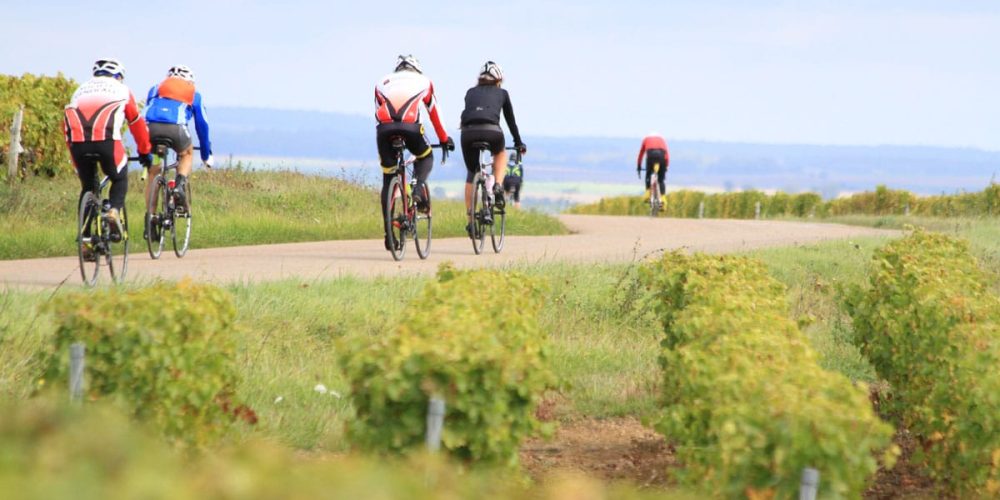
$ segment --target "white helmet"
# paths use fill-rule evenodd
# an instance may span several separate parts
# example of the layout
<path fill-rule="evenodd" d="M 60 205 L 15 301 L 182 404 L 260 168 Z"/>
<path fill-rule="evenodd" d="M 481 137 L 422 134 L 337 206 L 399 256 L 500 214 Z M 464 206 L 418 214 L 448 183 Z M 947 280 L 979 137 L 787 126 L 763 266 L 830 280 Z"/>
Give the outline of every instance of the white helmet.
<path fill-rule="evenodd" d="M 417 58 L 411 54 L 406 56 L 402 55 L 398 55 L 395 71 L 400 71 L 405 69 L 409 69 L 421 74 L 423 73 L 421 64 Z"/>
<path fill-rule="evenodd" d="M 111 58 L 103 58 L 97 60 L 94 64 L 92 71 L 93 76 L 109 76 L 124 79 L 125 67 L 117 59 Z"/>
<path fill-rule="evenodd" d="M 503 81 L 503 71 L 499 65 L 492 61 L 487 61 L 482 68 L 479 75 L 480 79 L 485 79 L 495 81 Z"/>
<path fill-rule="evenodd" d="M 195 80 L 195 76 L 189 67 L 182 65 L 175 65 L 168 70 L 167 77 L 177 77 L 189 81 L 193 83 Z"/>

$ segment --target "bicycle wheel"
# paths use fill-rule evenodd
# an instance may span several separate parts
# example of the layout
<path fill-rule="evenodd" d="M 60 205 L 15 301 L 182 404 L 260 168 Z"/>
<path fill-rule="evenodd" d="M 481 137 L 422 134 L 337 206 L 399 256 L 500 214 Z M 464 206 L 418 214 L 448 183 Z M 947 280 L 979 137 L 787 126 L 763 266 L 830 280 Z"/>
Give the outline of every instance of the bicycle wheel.
<path fill-rule="evenodd" d="M 420 259 L 425 259 L 429 256 L 430 252 L 432 236 L 432 212 L 430 207 L 431 201 L 430 192 L 425 183 L 423 186 L 423 191 L 422 195 L 427 202 L 428 206 L 428 212 L 424 214 L 417 211 L 414 220 L 413 237 L 417 253 Z"/>
<path fill-rule="evenodd" d="M 95 286 L 99 269 L 99 256 L 98 251 L 99 227 L 99 204 L 95 195 L 88 191 L 82 199 L 79 207 L 78 220 L 77 242 L 81 276 L 86 286 Z"/>
<path fill-rule="evenodd" d="M 655 177 L 654 176 L 653 183 L 651 186 L 650 193 L 650 213 L 651 217 L 657 217 L 659 213 L 660 209 L 660 198 L 658 188 Z"/>
<path fill-rule="evenodd" d="M 399 261 L 404 257 L 406 248 L 405 244 L 406 228 L 407 223 L 403 195 L 403 185 L 398 175 L 391 180 L 387 193 L 386 206 L 386 224 L 389 230 L 390 246 L 390 252 L 394 260 Z"/>
<path fill-rule="evenodd" d="M 491 207 L 493 223 L 490 227 L 491 243 L 495 253 L 499 253 L 503 249 L 505 234 L 506 202 L 504 208 L 497 208 L 495 202 Z"/>
<path fill-rule="evenodd" d="M 118 284 L 123 282 L 127 273 L 129 253 L 129 237 L 127 208 L 123 207 L 120 213 L 122 228 L 121 239 L 117 242 L 109 239 L 107 245 L 107 259 L 110 273 L 114 282 Z"/>
<path fill-rule="evenodd" d="M 473 228 L 473 233 L 471 237 L 474 251 L 477 255 L 481 253 L 485 242 L 485 232 L 486 228 L 485 220 L 487 215 L 485 186 L 481 176 L 477 175 L 473 182 L 475 187 L 472 200 Z"/>
<path fill-rule="evenodd" d="M 154 181 L 149 193 L 149 197 L 147 206 L 151 207 L 152 213 L 148 212 L 145 215 L 145 227 L 147 231 L 146 240 L 148 251 L 151 258 L 155 260 L 159 258 L 165 245 L 165 237 L 162 223 L 163 219 L 164 213 L 156 213 L 158 201 L 165 198 L 166 195 L 165 190 L 166 188 L 163 176 L 157 176 Z"/>
<path fill-rule="evenodd" d="M 184 203 L 183 207 L 178 206 L 173 219 L 172 241 L 175 254 L 178 258 L 183 258 L 189 247 L 192 220 L 191 215 L 191 193 L 190 180 L 184 183 Z M 180 242 L 178 239 L 178 234 L 180 234 Z"/>

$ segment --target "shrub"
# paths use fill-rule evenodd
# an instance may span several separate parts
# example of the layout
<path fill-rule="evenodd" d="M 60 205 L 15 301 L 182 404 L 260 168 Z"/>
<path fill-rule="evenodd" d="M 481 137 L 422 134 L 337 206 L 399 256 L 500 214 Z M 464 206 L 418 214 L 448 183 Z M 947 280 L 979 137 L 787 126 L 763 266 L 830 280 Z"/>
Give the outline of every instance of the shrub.
<path fill-rule="evenodd" d="M 541 292 L 532 280 L 518 274 L 484 270 L 461 272 L 444 267 L 439 272 L 438 281 L 427 285 L 422 294 L 410 304 L 398 328 L 382 337 L 347 346 L 342 357 L 358 418 L 348 425 L 348 437 L 362 449 L 396 452 L 418 447 L 424 442 L 426 416 L 429 397 L 440 394 L 447 402 L 442 448 L 461 459 L 516 465 L 518 446 L 524 438 L 546 428 L 534 416 L 545 391 L 556 386 L 555 376 L 548 365 L 548 340 L 535 321 L 541 305 Z M 519 307 L 512 308 L 498 297 L 519 297 Z"/>
<path fill-rule="evenodd" d="M 923 442 L 923 448 L 917 456 L 930 466 L 935 476 L 949 483 L 961 493 L 1000 495 L 1000 372 L 1000 300 L 987 289 L 993 280 L 970 254 L 967 243 L 944 235 L 917 231 L 880 249 L 873 257 L 868 288 L 855 287 L 846 294 L 845 301 L 854 325 L 855 341 L 877 370 L 892 386 L 893 398 L 887 402 L 888 411 Z"/>
<path fill-rule="evenodd" d="M 858 497 L 879 465 L 872 452 L 885 450 L 884 459 L 891 464 L 897 450 L 889 445 L 893 430 L 873 413 L 865 384 L 854 384 L 841 374 L 820 369 L 816 355 L 795 323 L 789 319 L 784 286 L 768 275 L 763 264 L 743 257 L 670 254 L 642 269 L 640 277 L 652 291 L 652 306 L 665 327 L 660 362 L 663 369 L 662 397 L 665 410 L 654 427 L 674 441 L 685 470 L 676 474 L 689 485 L 707 487 L 713 494 L 731 496 L 762 494 L 787 498 L 797 494 L 802 468 L 813 467 L 822 472 L 821 496 Z"/>
<path fill-rule="evenodd" d="M 252 422 L 256 419 L 252 411 L 234 401 L 234 391 L 238 381 L 234 357 L 233 328 L 235 309 L 228 294 L 217 288 L 184 281 L 176 284 L 162 284 L 134 291 L 109 290 L 95 293 L 80 293 L 57 297 L 46 309 L 54 315 L 57 328 L 50 345 L 40 354 L 45 371 L 39 385 L 62 386 L 68 378 L 68 354 L 70 343 L 83 342 L 86 348 L 86 400 L 110 399 L 122 405 L 137 419 L 149 422 L 171 438 L 194 445 L 202 444 L 218 435 L 225 423 L 237 416 Z"/>
<path fill-rule="evenodd" d="M 0 75 L 0 164 L 5 175 L 10 142 L 10 130 L 14 115 L 19 105 L 25 105 L 21 131 L 21 141 L 24 151 L 19 159 L 19 170 L 36 175 L 54 176 L 61 172 L 71 172 L 71 164 L 63 133 L 63 107 L 68 104 L 77 85 L 75 81 L 65 78 L 61 73 L 54 77 L 25 74 L 20 77 Z"/>

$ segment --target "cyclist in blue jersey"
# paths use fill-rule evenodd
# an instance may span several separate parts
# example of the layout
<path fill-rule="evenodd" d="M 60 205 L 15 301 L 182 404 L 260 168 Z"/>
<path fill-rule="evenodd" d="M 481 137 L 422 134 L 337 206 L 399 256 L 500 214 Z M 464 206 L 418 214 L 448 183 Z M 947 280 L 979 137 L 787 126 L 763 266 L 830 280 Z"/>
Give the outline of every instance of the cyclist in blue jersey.
<path fill-rule="evenodd" d="M 155 143 L 158 138 L 169 138 L 178 156 L 178 163 L 175 181 L 175 190 L 182 198 L 185 193 L 184 185 L 192 169 L 193 155 L 193 144 L 187 124 L 194 118 L 196 132 L 199 140 L 201 161 L 210 169 L 213 165 L 212 149 L 209 134 L 209 127 L 201 94 L 195 90 L 195 76 L 187 66 L 177 65 L 169 69 L 165 80 L 150 89 L 147 99 L 145 118 L 149 128 L 151 142 Z M 147 212 L 152 213 L 154 207 L 150 206 L 149 194 L 154 180 L 161 168 L 158 164 L 150 168 L 146 190 Z M 185 200 L 181 199 L 179 204 L 183 206 Z"/>

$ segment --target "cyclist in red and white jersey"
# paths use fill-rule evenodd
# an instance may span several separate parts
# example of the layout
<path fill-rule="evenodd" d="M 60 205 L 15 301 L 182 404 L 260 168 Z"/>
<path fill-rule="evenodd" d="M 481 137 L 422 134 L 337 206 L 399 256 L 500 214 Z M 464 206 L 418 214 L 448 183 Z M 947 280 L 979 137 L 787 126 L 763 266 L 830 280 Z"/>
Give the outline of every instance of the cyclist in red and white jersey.
<path fill-rule="evenodd" d="M 424 75 L 419 61 L 413 55 L 400 55 L 394 72 L 383 77 L 375 86 L 376 120 L 376 139 L 383 175 L 383 183 L 380 198 L 384 222 L 386 214 L 386 197 L 389 184 L 398 164 L 391 143 L 391 137 L 400 136 L 405 140 L 406 148 L 415 156 L 414 175 L 417 183 L 413 192 L 418 210 L 426 211 L 430 208 L 423 196 L 425 183 L 433 166 L 432 148 L 427 140 L 421 119 L 424 112 L 428 114 L 438 139 L 450 151 L 454 150 L 454 142 L 448 135 L 441 121 L 432 82 Z M 386 250 L 390 249 L 389 227 L 384 227 Z"/>
<path fill-rule="evenodd" d="M 108 215 L 120 233 L 119 212 L 124 206 L 128 187 L 127 166 L 128 158 L 122 139 L 123 124 L 127 122 L 138 148 L 141 163 L 146 167 L 152 163 L 151 148 L 147 126 L 139 111 L 133 93 L 121 82 L 124 78 L 124 67 L 118 60 L 107 58 L 96 61 L 92 69 L 93 78 L 80 86 L 74 93 L 64 112 L 64 132 L 68 147 L 81 184 L 80 200 L 87 191 L 97 192 L 99 185 L 96 175 L 98 163 L 111 182 L 109 198 L 112 207 Z"/>
<path fill-rule="evenodd" d="M 666 204 L 665 178 L 669 165 L 669 154 L 666 141 L 663 137 L 655 133 L 651 133 L 644 138 L 637 159 L 637 174 L 641 170 L 643 157 L 645 154 L 646 158 L 645 193 L 644 197 L 648 200 L 650 195 L 651 178 L 654 165 L 659 165 L 659 169 L 657 173 L 657 179 L 660 195 L 661 203 Z"/>

